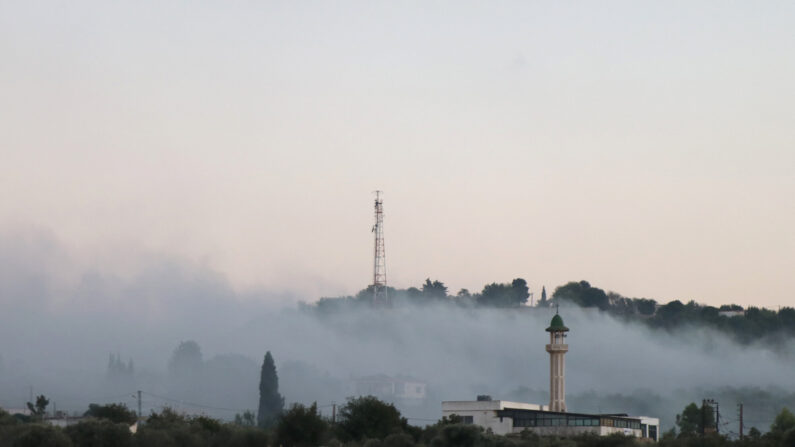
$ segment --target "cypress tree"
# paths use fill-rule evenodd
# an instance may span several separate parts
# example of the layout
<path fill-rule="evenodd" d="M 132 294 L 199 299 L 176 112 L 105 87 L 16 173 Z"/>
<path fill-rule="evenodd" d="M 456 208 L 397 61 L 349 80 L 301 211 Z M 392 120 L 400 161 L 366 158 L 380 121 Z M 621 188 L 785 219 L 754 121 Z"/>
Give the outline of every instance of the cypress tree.
<path fill-rule="evenodd" d="M 259 385 L 260 394 L 259 407 L 257 417 L 259 427 L 268 427 L 272 426 L 283 409 L 284 405 L 284 398 L 278 393 L 278 378 L 273 358 L 269 350 L 265 356 L 261 370 L 260 387 Z"/>

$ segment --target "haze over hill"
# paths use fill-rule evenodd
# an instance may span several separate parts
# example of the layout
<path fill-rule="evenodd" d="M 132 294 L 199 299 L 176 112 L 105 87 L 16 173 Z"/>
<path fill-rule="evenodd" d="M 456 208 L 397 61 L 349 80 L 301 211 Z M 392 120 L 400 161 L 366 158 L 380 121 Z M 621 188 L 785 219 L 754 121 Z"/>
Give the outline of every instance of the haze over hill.
<path fill-rule="evenodd" d="M 471 308 L 448 305 L 404 306 L 385 311 L 355 306 L 328 314 L 294 304 L 276 305 L 266 292 L 238 295 L 216 271 L 174 259 L 147 260 L 146 267 L 126 279 L 97 266 L 76 276 L 76 282 L 62 279 L 70 274 L 59 261 L 70 256 L 52 239 L 32 237 L 25 243 L 0 237 L 0 293 L 11 312 L 0 313 L 0 354 L 4 365 L 0 380 L 0 404 L 21 407 L 28 398 L 29 386 L 50 397 L 59 409 L 81 411 L 91 402 L 114 401 L 133 403 L 131 392 L 143 388 L 147 409 L 169 404 L 230 418 L 235 410 L 256 409 L 258 366 L 266 349 L 274 353 L 287 402 L 341 402 L 352 393 L 350 379 L 371 374 L 406 375 L 428 383 L 429 396 L 423 406 L 403 410 L 418 423 L 439 418 L 439 402 L 487 394 L 506 399 L 544 401 L 548 384 L 548 359 L 543 346 L 552 309 L 525 308 L 515 309 Z M 652 330 L 640 322 L 620 321 L 596 309 L 560 308 L 570 329 L 567 390 L 574 410 L 579 402 L 581 411 L 617 412 L 638 409 L 660 416 L 668 427 L 683 405 L 727 386 L 722 395 L 753 394 L 743 387 L 795 389 L 793 343 L 775 348 L 766 343 L 736 344 L 729 335 L 707 328 L 687 327 L 671 332 Z M 166 367 L 179 342 L 195 339 L 202 351 L 201 374 L 188 378 L 175 376 Z M 119 353 L 122 360 L 133 359 L 135 371 L 130 377 L 109 377 L 107 370 L 109 353 Z M 746 402 L 748 415 L 768 418 L 774 407 Z M 785 391 L 779 398 L 794 398 Z"/>

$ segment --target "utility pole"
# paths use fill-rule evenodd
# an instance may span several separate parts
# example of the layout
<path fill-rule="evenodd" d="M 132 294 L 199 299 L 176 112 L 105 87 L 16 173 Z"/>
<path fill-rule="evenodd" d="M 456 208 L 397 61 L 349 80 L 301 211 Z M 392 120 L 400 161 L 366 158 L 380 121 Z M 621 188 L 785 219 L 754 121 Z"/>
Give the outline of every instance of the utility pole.
<path fill-rule="evenodd" d="M 739 436 L 740 440 L 743 440 L 744 435 L 743 434 L 743 428 L 744 430 L 743 423 L 743 403 L 739 403 Z"/>
<path fill-rule="evenodd" d="M 137 394 L 138 416 L 139 420 L 142 419 L 142 398 L 141 400 L 142 391 L 138 389 Z"/>
<path fill-rule="evenodd" d="M 336 403 L 334 402 L 332 402 L 332 413 L 331 422 L 332 426 L 335 425 L 336 415 Z"/>
<path fill-rule="evenodd" d="M 706 434 L 706 418 L 707 404 L 711 405 L 710 406 L 710 411 L 715 410 L 715 432 L 719 434 L 719 419 L 720 415 L 719 410 L 719 403 L 713 399 L 702 399 L 702 435 Z"/>
<path fill-rule="evenodd" d="M 383 230 L 383 201 L 381 198 L 382 190 L 375 191 L 376 196 L 375 201 L 375 223 L 372 229 L 375 238 L 374 249 L 373 297 L 373 307 L 386 307 L 388 303 L 386 269 L 384 235 Z"/>

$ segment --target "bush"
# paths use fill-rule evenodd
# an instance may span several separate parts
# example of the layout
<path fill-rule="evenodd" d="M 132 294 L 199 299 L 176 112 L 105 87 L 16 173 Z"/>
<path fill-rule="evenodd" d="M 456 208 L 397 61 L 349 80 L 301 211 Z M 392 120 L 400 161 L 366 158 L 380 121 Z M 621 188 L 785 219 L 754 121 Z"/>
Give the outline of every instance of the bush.
<path fill-rule="evenodd" d="M 264 447 L 269 445 L 269 437 L 267 432 L 259 428 L 249 427 L 238 427 L 233 429 L 227 442 L 223 444 L 226 447 Z"/>
<path fill-rule="evenodd" d="M 295 404 L 288 410 L 279 416 L 275 429 L 276 444 L 286 447 L 307 447 L 316 446 L 320 444 L 328 429 L 328 424 L 319 414 L 316 403 L 313 403 L 310 407 L 306 407 L 300 404 Z"/>
<path fill-rule="evenodd" d="M 414 440 L 411 436 L 406 433 L 395 433 L 389 435 L 384 439 L 382 443 L 382 447 L 413 447 L 415 444 Z"/>
<path fill-rule="evenodd" d="M 94 417 L 100 419 L 106 419 L 115 423 L 125 423 L 132 426 L 137 420 L 137 416 L 135 412 L 127 408 L 127 406 L 123 404 L 110 404 L 106 405 L 90 404 L 88 409 L 83 415 L 87 417 Z"/>
<path fill-rule="evenodd" d="M 372 396 L 352 398 L 340 409 L 340 420 L 337 427 L 341 440 L 383 439 L 390 434 L 404 432 L 408 424 L 406 419 L 401 417 L 400 413 L 392 404 L 388 404 Z"/>
<path fill-rule="evenodd" d="M 14 439 L 12 445 L 15 447 L 72 447 L 72 442 L 60 429 L 50 426 L 38 424 L 29 424 L 19 427 L 13 435 Z"/>
<path fill-rule="evenodd" d="M 431 447 L 473 447 L 481 445 L 485 436 L 482 428 L 478 426 L 469 424 L 452 424 L 443 426 L 440 430 L 439 433 L 431 442 Z"/>
<path fill-rule="evenodd" d="M 132 445 L 132 435 L 126 423 L 114 423 L 108 420 L 88 420 L 65 428 L 64 432 L 71 440 L 75 446 L 86 447 L 127 447 Z"/>

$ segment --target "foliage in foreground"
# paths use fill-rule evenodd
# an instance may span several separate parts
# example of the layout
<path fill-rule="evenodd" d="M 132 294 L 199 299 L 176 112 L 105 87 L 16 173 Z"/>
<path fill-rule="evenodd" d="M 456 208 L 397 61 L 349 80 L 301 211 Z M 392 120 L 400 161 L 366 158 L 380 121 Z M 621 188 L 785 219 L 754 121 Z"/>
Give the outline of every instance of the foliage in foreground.
<path fill-rule="evenodd" d="M 349 399 L 341 409 L 336 425 L 318 413 L 317 405 L 305 406 L 296 404 L 280 415 L 271 430 L 223 422 L 204 416 L 187 416 L 167 408 L 158 413 L 152 413 L 134 435 L 126 422 L 113 422 L 117 408 L 94 407 L 92 413 L 109 416 L 92 417 L 62 430 L 35 419 L 25 422 L 0 410 L 0 447 L 46 446 L 51 447 L 134 447 L 153 446 L 208 447 L 223 446 L 240 447 L 257 446 L 308 447 L 324 445 L 330 447 L 634 447 L 649 446 L 648 442 L 621 435 L 601 436 L 589 435 L 567 438 L 539 436 L 527 430 L 517 435 L 501 437 L 474 425 L 461 424 L 459 417 L 445 418 L 434 424 L 422 428 L 411 426 L 392 405 L 369 396 Z M 765 435 L 754 429 L 742 440 L 730 440 L 715 433 L 699 434 L 698 430 L 708 428 L 710 421 L 702 418 L 702 409 L 693 404 L 685 408 L 679 418 L 679 435 L 672 430 L 663 435 L 658 445 L 665 447 L 795 447 L 795 416 L 787 409 L 782 409 Z M 703 427 L 698 426 L 698 420 L 707 420 Z"/>

